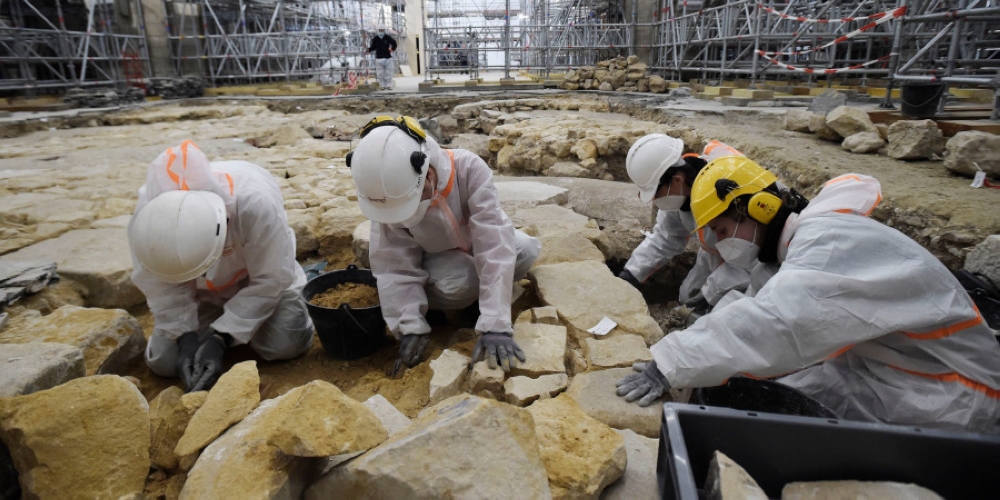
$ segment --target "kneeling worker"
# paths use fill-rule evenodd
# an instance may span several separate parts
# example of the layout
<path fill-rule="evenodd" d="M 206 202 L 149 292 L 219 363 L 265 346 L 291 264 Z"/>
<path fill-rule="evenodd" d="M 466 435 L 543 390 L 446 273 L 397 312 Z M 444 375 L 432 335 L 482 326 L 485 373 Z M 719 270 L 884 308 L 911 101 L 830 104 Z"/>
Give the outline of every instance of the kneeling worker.
<path fill-rule="evenodd" d="M 858 174 L 848 174 L 829 181 L 811 202 L 790 190 L 778 189 L 777 177 L 746 158 L 724 157 L 707 165 L 693 184 L 691 205 L 698 227 L 710 227 L 720 242 L 732 240 L 742 256 L 758 258 L 762 266 L 780 262 L 780 268 L 760 289 L 705 316 L 685 330 L 672 333 L 651 348 L 654 361 L 619 382 L 618 394 L 630 401 L 641 398 L 640 404 L 650 404 L 666 387 L 688 388 L 718 386 L 738 374 L 758 378 L 782 377 L 778 381 L 803 392 L 846 419 L 996 433 L 1000 409 L 1000 347 L 965 289 L 939 260 L 907 236 L 868 217 L 882 197 L 877 179 Z"/>
<path fill-rule="evenodd" d="M 420 362 L 431 329 L 425 317 L 429 309 L 456 310 L 470 306 L 478 299 L 480 313 L 475 328 L 480 335 L 473 354 L 473 362 L 485 355 L 491 367 L 501 366 L 506 372 L 526 357 L 512 338 L 511 297 L 514 280 L 523 278 L 539 254 L 540 241 L 516 230 L 500 206 L 491 170 L 475 153 L 459 149 L 445 151 L 410 117 L 377 117 L 362 129 L 358 146 L 347 158 L 357 192 L 359 205 L 365 216 L 372 220 L 370 258 L 373 273 L 376 278 L 383 315 L 391 332 L 400 340 L 400 357 L 411 368 Z"/>
<path fill-rule="evenodd" d="M 188 392 L 209 389 L 223 372 L 223 355 L 231 345 L 246 344 L 265 360 L 291 359 L 307 351 L 313 339 L 313 326 L 300 292 L 307 279 L 295 259 L 295 237 L 288 225 L 280 189 L 270 173 L 260 167 L 244 161 L 210 162 L 190 140 L 161 154 L 149 167 L 146 184 L 139 190 L 139 200 L 127 232 L 134 266 L 132 280 L 145 295 L 156 324 L 144 356 L 152 372 L 164 377 L 181 377 Z"/>

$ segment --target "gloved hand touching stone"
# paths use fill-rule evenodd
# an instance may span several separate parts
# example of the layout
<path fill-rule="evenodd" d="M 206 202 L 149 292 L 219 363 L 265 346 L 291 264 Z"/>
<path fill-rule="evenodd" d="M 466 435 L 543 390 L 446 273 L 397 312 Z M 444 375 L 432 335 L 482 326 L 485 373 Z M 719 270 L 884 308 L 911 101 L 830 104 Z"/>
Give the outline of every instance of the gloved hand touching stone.
<path fill-rule="evenodd" d="M 637 373 L 630 374 L 617 382 L 617 395 L 625 397 L 627 402 L 632 402 L 639 399 L 639 406 L 644 407 L 648 406 L 663 395 L 670 387 L 669 383 L 659 369 L 654 361 L 633 364 L 633 368 Z"/>
<path fill-rule="evenodd" d="M 429 341 L 429 335 L 425 334 L 405 334 L 400 340 L 400 347 L 399 351 L 401 360 L 405 363 L 407 367 L 411 367 L 415 366 L 419 363 Z"/>
<path fill-rule="evenodd" d="M 189 392 L 193 392 L 211 389 L 223 372 L 223 357 L 230 343 L 227 334 L 211 331 L 206 341 L 199 346 L 194 359 L 193 386 L 188 386 Z"/>
<path fill-rule="evenodd" d="M 488 332 L 481 334 L 473 352 L 472 363 L 477 362 L 484 354 L 490 368 L 496 368 L 500 366 L 505 372 L 509 372 L 511 368 L 516 368 L 518 359 L 521 363 L 526 361 L 526 357 L 521 349 L 512 338 L 512 333 L 496 332 Z"/>

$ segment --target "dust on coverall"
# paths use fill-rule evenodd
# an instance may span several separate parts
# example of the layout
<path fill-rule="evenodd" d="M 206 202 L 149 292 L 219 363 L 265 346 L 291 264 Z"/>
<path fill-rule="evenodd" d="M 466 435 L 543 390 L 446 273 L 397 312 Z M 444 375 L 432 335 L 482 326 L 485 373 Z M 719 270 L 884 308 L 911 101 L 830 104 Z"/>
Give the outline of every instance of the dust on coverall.
<path fill-rule="evenodd" d="M 313 326 L 300 293 L 306 282 L 305 274 L 295 259 L 295 237 L 288 224 L 280 189 L 270 173 L 258 166 L 244 161 L 211 162 L 190 140 L 160 155 L 149 167 L 146 184 L 140 188 L 135 214 L 160 193 L 181 188 L 210 191 L 220 195 L 226 204 L 228 223 L 225 247 L 219 261 L 200 278 L 178 284 L 164 283 L 143 269 L 133 256 L 134 269 L 131 279 L 144 294 L 156 324 L 145 353 L 147 363 L 157 375 L 176 377 L 177 338 L 186 332 L 195 331 L 201 337 L 207 334 L 208 327 L 232 336 L 234 345 L 247 344 L 266 360 L 294 358 L 307 350 L 312 341 Z"/>
<path fill-rule="evenodd" d="M 703 317 L 687 330 L 672 333 L 651 348 L 654 359 L 673 388 L 718 386 L 737 375 L 764 378 L 786 375 L 778 381 L 800 390 L 847 419 L 994 433 L 1000 413 L 1000 347 L 965 290 L 938 259 L 905 235 L 867 217 L 881 200 L 879 182 L 872 177 L 851 173 L 831 180 L 801 214 L 789 216 L 779 242 L 780 268 L 755 295 L 742 298 Z"/>
<path fill-rule="evenodd" d="M 390 330 L 396 336 L 430 333 L 430 327 L 424 317 L 428 309 L 454 310 L 469 306 L 478 298 L 480 314 L 475 327 L 478 332 L 511 332 L 511 296 L 514 279 L 523 278 L 540 252 L 540 241 L 516 229 L 502 209 L 489 167 L 474 153 L 459 149 L 443 151 L 432 138 L 427 138 L 428 155 L 437 174 L 437 191 L 424 217 L 419 224 L 408 229 L 399 224 L 372 223 L 369 255 L 373 273 L 377 280 L 383 315 Z"/>
<path fill-rule="evenodd" d="M 658 210 L 654 229 L 633 252 L 624 267 L 640 282 L 644 282 L 671 259 L 684 251 L 689 238 L 696 229 L 693 216 L 690 211 L 674 211 Z M 682 283 L 678 298 L 682 302 L 694 296 L 700 290 L 709 304 L 714 305 L 731 290 L 744 291 L 749 283 L 749 269 L 744 269 L 725 263 L 715 248 L 715 237 L 710 230 L 698 229 L 695 235 L 701 247 L 698 251 L 695 264 Z M 720 157 L 733 155 L 744 156 L 741 152 L 714 139 L 708 143 L 700 156 L 708 162 Z"/>

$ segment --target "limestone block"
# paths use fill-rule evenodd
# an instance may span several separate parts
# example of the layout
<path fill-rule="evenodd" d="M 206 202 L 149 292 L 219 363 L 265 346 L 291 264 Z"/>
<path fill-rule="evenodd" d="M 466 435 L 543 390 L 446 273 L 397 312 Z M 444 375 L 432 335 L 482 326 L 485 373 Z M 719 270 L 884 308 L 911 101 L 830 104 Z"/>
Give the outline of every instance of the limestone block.
<path fill-rule="evenodd" d="M 587 169 L 574 162 L 566 161 L 560 161 L 562 162 L 557 162 L 551 167 L 545 170 L 544 173 L 546 176 L 559 177 L 588 177 L 591 172 Z"/>
<path fill-rule="evenodd" d="M 841 141 L 841 136 L 837 132 L 830 128 L 826 123 L 826 118 L 824 115 L 812 114 L 809 119 L 809 128 L 818 138 L 831 141 Z"/>
<path fill-rule="evenodd" d="M 203 405 L 208 395 L 208 391 L 199 391 L 186 394 L 179 387 L 173 386 L 164 390 L 149 403 L 149 409 L 151 436 L 150 456 L 153 466 L 160 469 L 178 469 L 180 457 L 173 451 L 195 412 Z"/>
<path fill-rule="evenodd" d="M 842 143 L 842 147 L 854 153 L 862 154 L 877 153 L 881 148 L 885 146 L 885 142 L 877 132 L 860 132 L 846 137 Z"/>
<path fill-rule="evenodd" d="M 1000 149 L 1000 135 L 979 131 L 961 131 L 947 141 L 946 147 L 947 153 L 944 165 L 950 171 L 967 176 L 974 176 L 980 169 L 985 172 L 988 177 L 995 179 L 1000 179 L 1000 157 L 997 153 Z"/>
<path fill-rule="evenodd" d="M 566 72 L 564 77 L 564 81 L 569 82 L 576 83 L 580 81 L 580 77 L 579 73 L 575 70 L 570 70 Z"/>
<path fill-rule="evenodd" d="M 616 395 L 616 382 L 635 371 L 630 368 L 616 368 L 612 369 L 577 374 L 571 382 L 566 394 L 573 398 L 588 415 L 616 429 L 630 429 L 644 436 L 653 438 L 659 436 L 662 404 L 667 398 L 644 408 L 635 403 L 626 402 L 625 399 Z"/>
<path fill-rule="evenodd" d="M 394 435 L 403 430 L 411 424 L 411 420 L 381 395 L 376 394 L 363 403 L 379 420 L 390 436 Z"/>
<path fill-rule="evenodd" d="M 43 260 L 56 262 L 60 276 L 71 279 L 80 284 L 85 291 L 84 296 L 89 306 L 107 308 L 127 308 L 144 302 L 145 298 L 139 290 L 131 281 L 132 265 L 127 236 L 125 228 L 75 229 L 55 238 L 43 241 L 3 256 L 0 260 Z"/>
<path fill-rule="evenodd" d="M 547 476 L 539 452 L 534 422 L 528 411 L 503 403 L 468 395 L 459 395 L 432 407 L 427 415 L 379 446 L 345 464 L 330 471 L 308 489 L 305 496 L 307 500 L 334 498 L 372 499 L 395 498 L 449 498 L 460 499 L 521 498 L 544 499 L 551 498 Z"/>
<path fill-rule="evenodd" d="M 663 337 L 663 330 L 649 314 L 647 305 L 640 292 L 623 280 L 617 279 L 603 262 L 582 261 L 534 267 L 528 274 L 536 287 L 536 291 L 543 304 L 556 307 L 562 320 L 568 327 L 569 333 L 579 340 L 591 338 L 591 334 L 586 331 L 607 316 L 619 325 L 607 335 L 639 334 L 649 346 Z"/>
<path fill-rule="evenodd" d="M 521 407 L 526 406 L 537 400 L 554 397 L 566 389 L 569 381 L 568 376 L 564 373 L 544 375 L 537 378 L 533 378 L 522 376 L 515 376 L 506 380 L 503 385 L 505 400 L 509 403 Z"/>
<path fill-rule="evenodd" d="M 0 437 L 8 447 L 18 472 L 23 498 L 118 498 L 122 496 L 142 493 L 149 468 L 150 431 L 147 402 L 136 386 L 120 377 L 108 375 L 75 379 L 54 388 L 19 397 L 0 399 Z"/>
<path fill-rule="evenodd" d="M 659 441 L 639 435 L 630 430 L 616 430 L 624 439 L 627 455 L 627 466 L 624 474 L 621 479 L 605 488 L 601 496 L 601 500 L 631 500 L 643 498 L 654 498 L 659 496 L 659 488 L 656 473 L 656 469 Z"/>
<path fill-rule="evenodd" d="M 605 68 L 595 70 L 594 79 L 601 83 L 601 84 L 605 83 L 610 76 L 610 72 Z"/>
<path fill-rule="evenodd" d="M 674 88 L 670 90 L 669 96 L 678 98 L 681 97 L 689 97 L 693 94 L 689 87 L 677 87 L 679 88 Z"/>
<path fill-rule="evenodd" d="M 511 370 L 511 374 L 533 377 L 549 374 L 565 372 L 565 360 L 567 348 L 567 329 L 562 326 L 522 322 L 514 324 L 514 334 L 513 339 L 524 352 L 527 359 L 523 364 L 519 362 L 517 367 Z"/>
<path fill-rule="evenodd" d="M 207 446 L 190 471 L 180 495 L 181 500 L 198 500 L 207 498 L 274 499 L 292 500 L 300 497 L 314 474 L 316 459 L 298 457 L 282 453 L 280 449 L 268 443 L 280 423 L 296 410 L 295 403 L 301 399 L 302 387 L 291 390 L 280 397 L 262 402 L 255 410 Z"/>
<path fill-rule="evenodd" d="M 516 210 L 510 215 L 516 227 L 534 227 L 534 236 L 546 237 L 580 235 L 592 241 L 597 239 L 600 235 L 600 230 L 594 221 L 569 209 L 555 205 L 541 205 L 534 208 Z"/>
<path fill-rule="evenodd" d="M 462 149 L 467 150 L 476 154 L 485 161 L 490 159 L 492 153 L 496 153 L 491 148 L 490 144 L 492 143 L 491 139 L 480 134 L 469 134 L 463 133 L 452 136 L 451 142 L 447 145 L 447 149 Z"/>
<path fill-rule="evenodd" d="M 785 121 L 785 129 L 798 132 L 811 132 L 809 127 L 810 117 L 813 115 L 809 111 L 800 109 L 790 109 L 786 112 Z"/>
<path fill-rule="evenodd" d="M 926 159 L 941 154 L 945 149 L 946 144 L 942 134 L 935 121 L 929 120 L 904 120 L 893 123 L 888 130 L 888 155 L 893 158 L 904 160 L 913 160 Z"/>
<path fill-rule="evenodd" d="M 598 86 L 598 90 L 603 91 L 610 91 L 614 90 L 615 87 L 608 81 L 604 81 Z"/>
<path fill-rule="evenodd" d="M 366 220 L 357 225 L 352 235 L 352 249 L 355 261 L 360 268 L 370 268 L 370 260 L 369 256 L 371 227 L 372 223 L 370 220 Z"/>
<path fill-rule="evenodd" d="M 619 259 L 627 261 L 633 252 L 644 239 L 643 233 L 639 230 L 642 226 L 638 219 L 625 217 L 614 220 L 605 224 L 600 237 L 595 243 L 604 256 L 605 260 Z"/>
<path fill-rule="evenodd" d="M 551 306 L 546 306 L 542 307 L 531 308 L 532 322 L 541 324 L 554 325 L 561 325 L 558 315 L 558 312 L 556 308 Z"/>
<path fill-rule="evenodd" d="M 313 137 L 304 129 L 300 125 L 289 123 L 281 125 L 262 136 L 250 139 L 252 145 L 259 148 L 268 148 L 278 146 L 293 146 L 306 139 L 313 140 Z"/>
<path fill-rule="evenodd" d="M 818 481 L 814 482 L 793 482 L 785 485 L 782 490 L 781 500 L 818 500 L 851 499 L 915 500 L 942 500 L 941 496 L 929 489 L 913 484 L 890 482 L 862 481 Z"/>
<path fill-rule="evenodd" d="M 612 72 L 607 83 L 609 83 L 615 90 L 625 85 L 625 81 L 628 79 L 627 72 L 623 69 L 619 69 Z"/>
<path fill-rule="evenodd" d="M 838 107 L 846 105 L 847 95 L 832 89 L 823 92 L 813 98 L 808 109 L 810 113 L 825 116 Z"/>
<path fill-rule="evenodd" d="M 732 90 L 732 96 L 738 98 L 743 98 L 755 100 L 769 100 L 774 98 L 774 91 L 770 90 L 752 89 L 745 89 L 740 88 Z"/>
<path fill-rule="evenodd" d="M 296 258 L 302 258 L 317 251 L 320 245 L 317 233 L 319 222 L 318 214 L 316 210 L 304 209 L 286 210 L 288 223 L 295 236 L 296 248 Z"/>
<path fill-rule="evenodd" d="M 360 223 L 367 220 L 361 212 L 358 204 L 353 202 L 345 206 L 335 207 L 325 211 L 321 216 L 317 232 L 319 243 L 319 255 L 333 259 L 349 259 L 353 253 L 353 233 Z"/>
<path fill-rule="evenodd" d="M 505 181 L 495 183 L 500 200 L 501 208 L 506 212 L 521 208 L 531 208 L 536 206 L 549 204 L 564 205 L 568 199 L 568 190 L 565 188 L 532 181 Z"/>
<path fill-rule="evenodd" d="M 579 71 L 580 78 L 584 80 L 594 78 L 595 68 L 591 67 L 582 67 Z"/>
<path fill-rule="evenodd" d="M 583 343 L 584 350 L 590 369 L 601 369 L 621 367 L 631 367 L 634 363 L 652 360 L 651 354 L 642 337 L 638 335 L 625 334 L 602 339 L 596 338 L 586 338 Z"/>
<path fill-rule="evenodd" d="M 541 237 L 541 250 L 537 259 L 533 265 L 537 266 L 567 262 L 574 262 L 588 260 L 604 262 L 605 256 L 592 241 L 578 235 L 566 235 L 568 236 Z"/>
<path fill-rule="evenodd" d="M 478 394 L 484 390 L 495 396 L 500 395 L 506 373 L 499 366 L 496 368 L 490 368 L 487 361 L 483 360 L 474 364 L 472 371 L 469 372 L 468 389 L 470 393 Z"/>
<path fill-rule="evenodd" d="M 430 404 L 435 404 L 460 393 L 468 371 L 469 357 L 449 349 L 445 349 L 440 356 L 430 362 L 430 368 L 434 372 L 430 382 Z"/>
<path fill-rule="evenodd" d="M 739 465 L 721 452 L 716 451 L 709 466 L 708 473 L 705 484 L 706 497 L 711 500 L 726 500 L 730 499 L 751 500 L 768 500 L 768 497 L 751 476 Z"/>
<path fill-rule="evenodd" d="M 996 283 L 1000 283 L 1000 235 L 990 235 L 977 245 L 967 254 L 964 267 L 968 271 L 981 273 L 993 280 Z"/>
<path fill-rule="evenodd" d="M 175 453 L 179 456 L 190 455 L 202 449 L 233 424 L 239 422 L 251 412 L 260 402 L 259 386 L 260 382 L 255 361 L 245 361 L 235 365 L 222 375 L 209 392 L 205 403 L 194 414 L 182 437 L 175 448 Z"/>
<path fill-rule="evenodd" d="M 655 93 L 665 93 L 668 88 L 668 82 L 660 76 L 654 75 L 650 76 L 648 84 L 649 91 Z"/>
<path fill-rule="evenodd" d="M 88 223 L 97 217 L 93 212 L 95 207 L 92 201 L 69 198 L 55 194 L 30 192 L 12 194 L 0 198 L 0 222 L 12 225 L 34 225 L 47 221 L 56 222 L 67 219 L 67 214 L 76 214 L 68 218 L 74 221 L 82 216 Z"/>
<path fill-rule="evenodd" d="M 638 91 L 641 92 L 648 92 L 649 90 L 649 79 L 647 78 L 643 78 L 638 81 Z"/>
<path fill-rule="evenodd" d="M 877 129 L 881 138 L 886 141 L 888 140 L 888 130 L 889 124 L 879 123 L 875 125 Z"/>
<path fill-rule="evenodd" d="M 619 479 L 625 473 L 627 454 L 623 437 L 606 425 L 586 415 L 572 398 L 562 395 L 556 398 L 539 401 L 527 408 L 534 419 L 541 457 L 547 471 L 553 499 L 597 499 L 605 487 Z"/>
<path fill-rule="evenodd" d="M 566 90 L 578 90 L 580 87 L 579 83 L 565 82 L 563 84 L 563 88 Z"/>
<path fill-rule="evenodd" d="M 145 349 L 146 341 L 138 322 L 124 310 L 89 308 L 68 305 L 59 308 L 50 315 L 23 321 L 0 332 L 0 343 L 24 344 L 31 342 L 48 342 L 75 346 L 82 351 L 87 374 L 123 373 L 132 362 L 140 357 Z"/>
<path fill-rule="evenodd" d="M 287 455 L 303 457 L 321 457 L 367 450 L 376 446 L 388 437 L 388 433 L 374 413 L 363 404 L 345 395 L 334 385 L 322 380 L 315 380 L 290 392 L 287 401 L 290 409 L 276 423 L 273 433 L 268 439 L 268 444 L 276 447 Z"/>
<path fill-rule="evenodd" d="M 25 395 L 52 388 L 69 381 L 86 375 L 83 352 L 77 347 L 62 344 L 42 342 L 34 342 L 25 344 L 0 344 L 0 382 L 0 398 Z"/>
<path fill-rule="evenodd" d="M 571 152 L 577 156 L 579 160 L 585 160 L 591 158 L 597 158 L 598 154 L 597 146 L 594 141 L 588 138 L 586 138 L 579 141 L 571 148 Z"/>
<path fill-rule="evenodd" d="M 841 136 L 845 138 L 862 132 L 869 132 L 877 134 L 878 131 L 867 112 L 862 109 L 845 105 L 833 109 L 826 117 L 827 126 L 831 128 Z"/>

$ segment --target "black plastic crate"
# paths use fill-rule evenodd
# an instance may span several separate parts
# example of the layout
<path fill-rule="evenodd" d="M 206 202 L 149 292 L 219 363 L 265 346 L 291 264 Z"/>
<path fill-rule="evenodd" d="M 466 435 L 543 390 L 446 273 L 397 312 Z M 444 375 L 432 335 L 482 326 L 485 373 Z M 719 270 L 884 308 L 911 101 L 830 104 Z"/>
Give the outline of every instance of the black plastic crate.
<path fill-rule="evenodd" d="M 1000 437 L 879 424 L 752 412 L 666 402 L 664 407 L 657 465 L 658 481 L 662 499 L 695 500 L 699 498 L 713 453 L 718 450 L 730 457 L 750 474 L 771 498 L 779 498 L 784 485 L 790 482 L 832 480 L 888 481 L 916 484 L 930 489 L 950 500 L 1000 498 Z"/>

